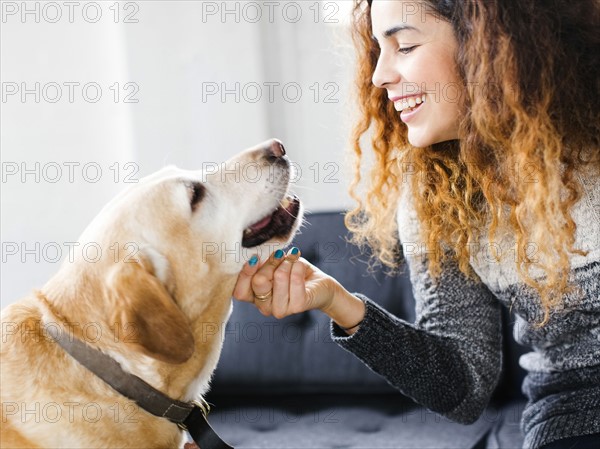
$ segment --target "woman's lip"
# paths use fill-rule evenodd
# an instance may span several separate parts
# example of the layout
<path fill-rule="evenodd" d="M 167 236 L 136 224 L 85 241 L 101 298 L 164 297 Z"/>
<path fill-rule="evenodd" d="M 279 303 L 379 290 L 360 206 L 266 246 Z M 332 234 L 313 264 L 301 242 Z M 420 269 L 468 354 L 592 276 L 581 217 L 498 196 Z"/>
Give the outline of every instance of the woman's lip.
<path fill-rule="evenodd" d="M 405 110 L 400 113 L 400 117 L 401 119 L 404 123 L 408 123 L 419 111 L 424 104 L 425 103 L 420 103 L 418 106 L 410 111 Z"/>
<path fill-rule="evenodd" d="M 407 98 L 416 97 L 414 98 L 422 96 L 424 94 L 422 91 L 421 93 L 417 93 L 403 96 L 391 97 L 389 99 L 390 101 L 395 102 Z"/>

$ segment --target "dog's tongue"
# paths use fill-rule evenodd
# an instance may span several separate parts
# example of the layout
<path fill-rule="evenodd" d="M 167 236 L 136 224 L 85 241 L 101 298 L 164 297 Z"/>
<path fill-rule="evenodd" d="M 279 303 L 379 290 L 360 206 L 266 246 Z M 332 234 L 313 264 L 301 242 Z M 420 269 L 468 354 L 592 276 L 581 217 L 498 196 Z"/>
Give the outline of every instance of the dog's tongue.
<path fill-rule="evenodd" d="M 264 228 L 269 224 L 271 220 L 271 216 L 267 216 L 267 217 L 252 225 L 250 227 L 251 232 L 255 232 L 259 231 Z"/>

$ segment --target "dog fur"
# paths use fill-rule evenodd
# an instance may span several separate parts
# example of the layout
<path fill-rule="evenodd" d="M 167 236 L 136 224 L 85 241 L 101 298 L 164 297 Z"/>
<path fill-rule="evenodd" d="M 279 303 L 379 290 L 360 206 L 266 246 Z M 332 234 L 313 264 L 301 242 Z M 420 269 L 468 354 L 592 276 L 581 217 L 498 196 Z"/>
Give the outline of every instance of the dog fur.
<path fill-rule="evenodd" d="M 84 232 L 77 248 L 91 242 L 103 249 L 100 259 L 92 263 L 76 253 L 39 291 L 2 310 L 1 380 L 0 393 L 2 404 L 0 443 L 1 448 L 93 448 L 175 448 L 183 446 L 183 433 L 175 424 L 150 414 L 114 390 L 72 358 L 48 336 L 47 329 L 52 326 L 89 344 L 114 358 L 127 371 L 141 378 L 171 398 L 186 401 L 197 399 L 206 392 L 221 351 L 224 327 L 232 308 L 230 297 L 239 271 L 249 256 L 258 253 L 264 256 L 277 244 L 283 246 L 290 241 L 301 220 L 302 210 L 287 234 L 246 251 L 241 245 L 243 230 L 273 211 L 287 195 L 291 168 L 284 157 L 274 164 L 272 150 L 279 142 L 271 141 L 239 154 L 208 174 L 168 167 L 144 179 L 126 190 L 105 206 Z"/>

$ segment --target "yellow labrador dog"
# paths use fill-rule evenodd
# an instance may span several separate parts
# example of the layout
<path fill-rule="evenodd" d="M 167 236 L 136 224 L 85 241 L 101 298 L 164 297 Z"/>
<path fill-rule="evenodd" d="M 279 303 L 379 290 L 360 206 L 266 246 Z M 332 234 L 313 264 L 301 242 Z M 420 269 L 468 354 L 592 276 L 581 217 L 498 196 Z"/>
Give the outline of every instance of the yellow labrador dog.
<path fill-rule="evenodd" d="M 168 419 L 151 414 L 111 387 L 70 355 L 55 341 L 58 334 L 66 341 L 81 341 L 118 363 L 124 372 L 133 374 L 167 397 L 184 402 L 199 400 L 207 390 L 222 347 L 223 328 L 231 312 L 231 295 L 239 270 L 252 254 L 271 251 L 274 244 L 285 245 L 291 240 L 301 221 L 302 212 L 299 200 L 289 195 L 290 165 L 280 141 L 272 140 L 244 152 L 208 173 L 189 171 L 168 167 L 142 180 L 119 195 L 106 206 L 87 228 L 79 240 L 80 247 L 91 243 L 101 256 L 73 257 L 41 289 L 2 311 L 1 381 L 0 390 L 2 405 L 0 442 L 3 448 L 130 448 L 178 448 L 185 442 L 183 431 Z"/>

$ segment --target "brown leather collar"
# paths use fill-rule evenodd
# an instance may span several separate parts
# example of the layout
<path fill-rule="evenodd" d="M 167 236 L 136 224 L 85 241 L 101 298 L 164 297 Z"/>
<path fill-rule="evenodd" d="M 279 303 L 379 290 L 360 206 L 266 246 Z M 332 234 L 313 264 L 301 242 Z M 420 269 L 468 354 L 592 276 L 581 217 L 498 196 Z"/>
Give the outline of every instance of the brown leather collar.
<path fill-rule="evenodd" d="M 188 403 L 172 399 L 150 385 L 140 378 L 124 371 L 118 362 L 100 351 L 89 346 L 68 332 L 64 332 L 56 326 L 47 326 L 47 334 L 72 357 L 78 362 L 122 395 L 136 402 L 140 407 L 153 415 L 167 419 L 189 433 L 197 445 L 202 449 L 232 449 L 234 448 L 223 441 L 212 428 L 206 419 L 210 409 L 205 401 Z"/>

